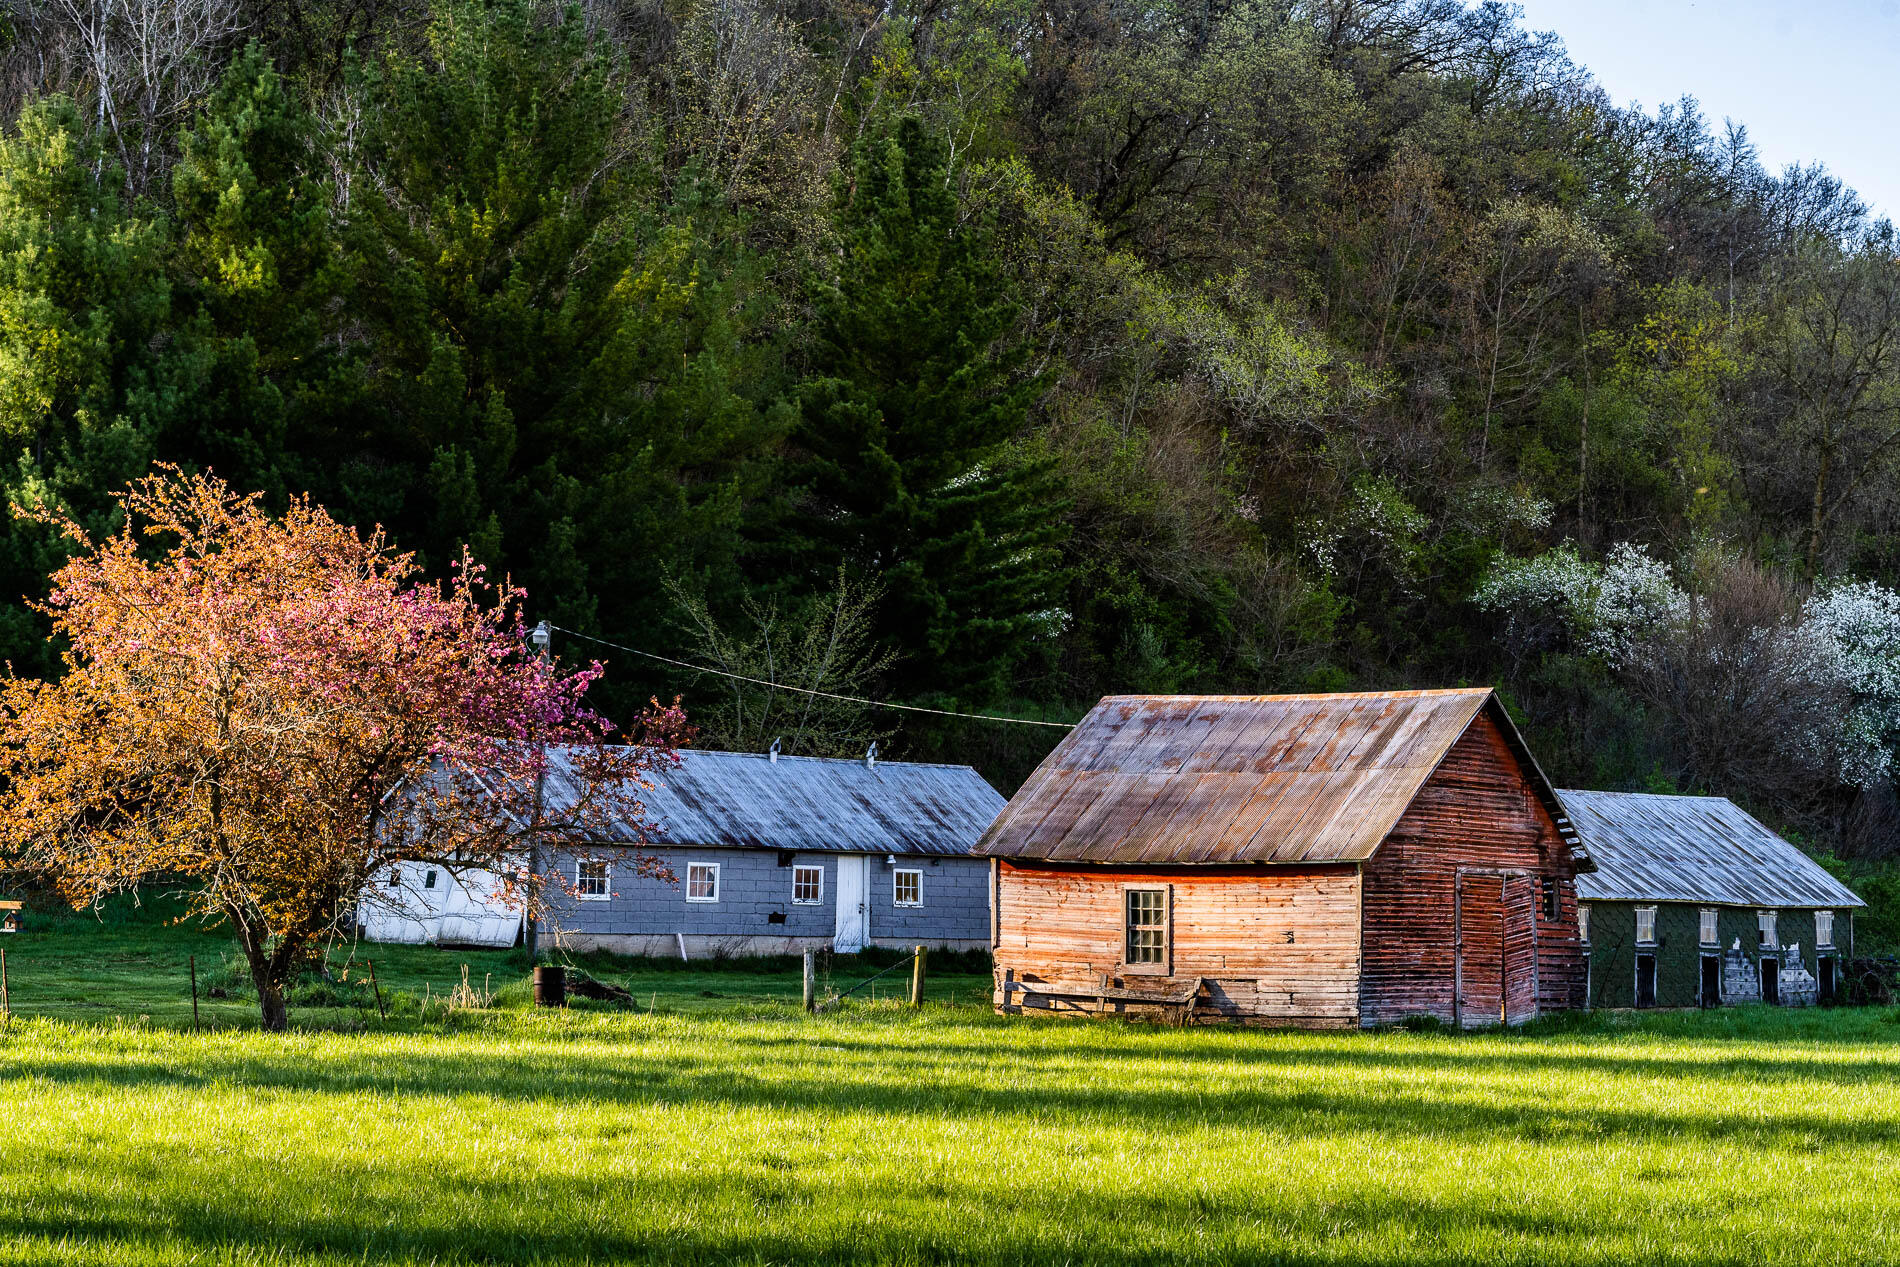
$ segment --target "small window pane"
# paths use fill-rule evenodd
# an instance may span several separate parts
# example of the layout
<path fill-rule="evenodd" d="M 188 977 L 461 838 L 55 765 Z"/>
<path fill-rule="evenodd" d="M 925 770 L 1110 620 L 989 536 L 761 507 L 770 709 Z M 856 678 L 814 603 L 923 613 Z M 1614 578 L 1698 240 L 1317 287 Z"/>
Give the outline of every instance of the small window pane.
<path fill-rule="evenodd" d="M 1653 944 L 1655 940 L 1656 907 L 1636 907 L 1636 939 L 1639 944 Z"/>
<path fill-rule="evenodd" d="M 1817 911 L 1815 915 L 1815 939 L 1817 947 L 1830 947 L 1834 945 L 1833 923 L 1834 913 L 1830 911 Z"/>
<path fill-rule="evenodd" d="M 900 906 L 921 906 L 921 870 L 899 870 L 894 873 L 894 903 Z"/>
<path fill-rule="evenodd" d="M 609 864 L 604 861 L 583 861 L 578 864 L 577 885 L 579 896 L 586 899 L 606 899 L 609 895 Z"/>
<path fill-rule="evenodd" d="M 718 900 L 718 864 L 692 863 L 688 868 L 687 900 L 691 901 L 714 902 Z"/>
<path fill-rule="evenodd" d="M 402 883 L 401 871 L 399 867 L 391 870 L 387 883 L 388 887 L 395 888 L 401 887 Z"/>
<path fill-rule="evenodd" d="M 1759 945 L 1769 947 L 1778 945 L 1776 930 L 1776 913 L 1771 911 L 1758 912 Z"/>
<path fill-rule="evenodd" d="M 1700 933 L 1699 940 L 1702 945 L 1714 945 L 1718 942 L 1717 910 L 1713 908 L 1700 908 Z"/>
<path fill-rule="evenodd" d="M 816 904 L 822 901 L 823 868 L 818 866 L 799 866 L 794 869 L 794 885 L 793 902 L 797 904 Z"/>
<path fill-rule="evenodd" d="M 432 869 L 426 873 L 424 884 L 424 889 L 432 889 L 436 887 L 437 877 L 437 872 Z"/>
<path fill-rule="evenodd" d="M 1131 889 L 1126 892 L 1126 962 L 1133 964 L 1159 964 L 1165 961 L 1166 929 L 1166 895 L 1163 889 Z"/>
<path fill-rule="evenodd" d="M 1543 917 L 1546 922 L 1557 922 L 1561 917 L 1561 887 L 1556 877 L 1544 876 L 1541 881 L 1543 904 Z"/>
<path fill-rule="evenodd" d="M 1577 918 L 1580 941 L 1587 943 L 1590 939 L 1590 906 L 1579 903 Z"/>

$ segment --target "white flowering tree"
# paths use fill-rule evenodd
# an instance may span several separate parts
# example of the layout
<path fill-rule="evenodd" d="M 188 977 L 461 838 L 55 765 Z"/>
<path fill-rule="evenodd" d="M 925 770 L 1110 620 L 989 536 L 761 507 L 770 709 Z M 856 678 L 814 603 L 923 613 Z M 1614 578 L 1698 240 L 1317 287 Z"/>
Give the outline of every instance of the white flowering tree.
<path fill-rule="evenodd" d="M 1892 780 L 1900 747 L 1900 594 L 1872 582 L 1835 583 L 1803 599 L 1790 582 L 1744 561 L 1730 558 L 1707 570 L 1693 590 L 1680 585 L 1669 567 L 1631 543 L 1619 543 L 1597 562 L 1567 544 L 1532 558 L 1500 558 L 1473 594 L 1476 605 L 1502 619 L 1505 640 L 1519 661 L 1547 650 L 1592 657 L 1648 707 L 1684 784 L 1737 791 L 1797 813 L 1839 789 L 1866 789 Z"/>

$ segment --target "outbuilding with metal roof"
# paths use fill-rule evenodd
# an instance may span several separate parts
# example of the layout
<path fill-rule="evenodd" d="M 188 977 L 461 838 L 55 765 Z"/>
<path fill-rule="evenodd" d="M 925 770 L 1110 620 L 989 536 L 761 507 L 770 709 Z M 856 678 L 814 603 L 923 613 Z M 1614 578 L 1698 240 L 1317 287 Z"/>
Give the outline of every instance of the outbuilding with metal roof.
<path fill-rule="evenodd" d="M 1590 1003 L 1598 1007 L 1709 1006 L 1762 1001 L 1794 1006 L 1832 1001 L 1840 978 L 1840 962 L 1852 954 L 1853 917 L 1863 900 L 1809 856 L 1724 797 L 1563 790 L 1558 793 L 1598 870 L 1578 878 L 1579 921 L 1588 949 Z"/>
<path fill-rule="evenodd" d="M 1576 922 L 1575 879 L 1591 865 L 1559 800 L 1493 692 L 1479 688 L 1323 695 L 1108 697 L 1049 755 L 984 835 L 977 852 L 993 860 L 992 932 L 999 1008 L 1078 1014 L 1132 1012 L 1306 1026 L 1378 1025 L 1424 1014 L 1464 1026 L 1521 1022 L 1545 1010 L 1582 1006 L 1586 973 Z"/>
<path fill-rule="evenodd" d="M 871 945 L 981 950 L 989 944 L 987 864 L 970 850 L 1004 805 L 1004 798 L 970 766 L 887 761 L 875 758 L 839 759 L 688 749 L 640 795 L 642 820 L 658 831 L 655 841 L 615 851 L 616 840 L 641 839 L 631 822 L 579 856 L 551 850 L 540 865 L 560 870 L 568 893 L 556 899 L 538 928 L 540 940 L 572 950 L 694 957 L 785 953 L 821 945 L 847 954 Z M 417 866 L 399 867 L 362 918 L 372 940 L 513 942 L 521 931 L 521 915 L 494 902 L 492 878 L 478 872 L 454 876 Z M 567 753 L 552 751 L 543 794 L 555 805 L 576 793 Z M 636 856 L 656 859 L 668 878 L 636 865 Z"/>

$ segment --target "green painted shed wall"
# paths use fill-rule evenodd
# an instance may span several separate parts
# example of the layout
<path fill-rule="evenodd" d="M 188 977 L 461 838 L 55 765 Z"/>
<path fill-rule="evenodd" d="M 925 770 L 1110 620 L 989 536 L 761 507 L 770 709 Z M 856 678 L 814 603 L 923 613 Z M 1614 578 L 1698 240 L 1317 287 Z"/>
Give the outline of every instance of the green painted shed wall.
<path fill-rule="evenodd" d="M 1655 947 L 1641 946 L 1641 951 L 1657 955 L 1657 1007 L 1696 1007 L 1702 955 L 1726 952 L 1738 938 L 1751 963 L 1758 963 L 1764 950 L 1758 944 L 1757 908 L 1717 907 L 1718 943 L 1707 948 L 1699 943 L 1701 906 L 1675 903 L 1653 903 L 1657 908 Z M 1587 901 L 1590 912 L 1590 1007 L 1627 1008 L 1635 1006 L 1636 903 Z M 1811 974 L 1818 970 L 1813 911 L 1804 909 L 1779 909 L 1776 934 L 1783 948 L 1770 954 L 1785 961 L 1787 947 L 1799 943 L 1802 959 Z M 1851 944 L 1852 909 L 1841 909 L 1834 912 L 1834 949 L 1827 953 L 1844 958 Z"/>

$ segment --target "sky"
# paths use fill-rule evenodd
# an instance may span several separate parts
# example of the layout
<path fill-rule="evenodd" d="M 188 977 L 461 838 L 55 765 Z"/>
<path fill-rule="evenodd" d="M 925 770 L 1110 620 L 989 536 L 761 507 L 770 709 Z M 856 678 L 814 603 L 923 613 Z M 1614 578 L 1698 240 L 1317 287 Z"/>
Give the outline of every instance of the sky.
<path fill-rule="evenodd" d="M 1881 213 L 1900 220 L 1900 0 L 1520 0 L 1525 27 L 1560 34 L 1574 61 L 1584 65 L 1617 104 L 1639 103 L 1649 111 L 1688 94 L 1698 99 L 1713 131 L 1728 117 L 1746 125 L 1766 168 L 1777 172 L 1789 162 L 1821 162 Z"/>

